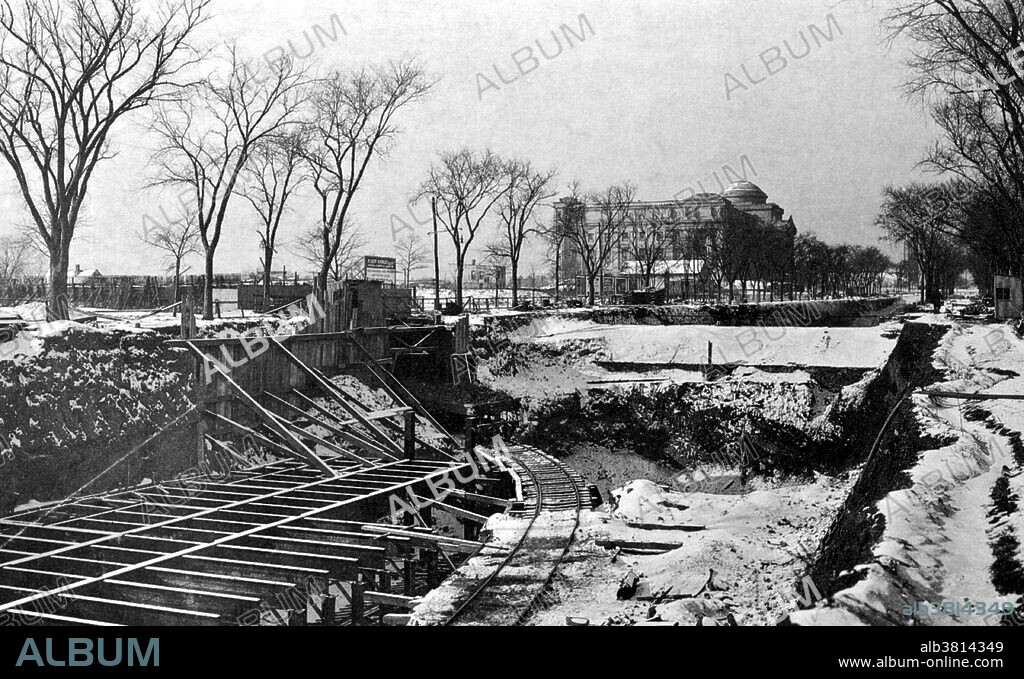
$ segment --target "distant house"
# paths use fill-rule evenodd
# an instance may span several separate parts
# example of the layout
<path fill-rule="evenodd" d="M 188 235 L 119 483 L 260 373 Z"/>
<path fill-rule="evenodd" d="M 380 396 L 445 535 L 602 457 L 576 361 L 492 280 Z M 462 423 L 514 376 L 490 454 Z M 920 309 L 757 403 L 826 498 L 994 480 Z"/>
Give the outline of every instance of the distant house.
<path fill-rule="evenodd" d="M 484 263 L 478 264 L 476 260 L 472 260 L 470 264 L 466 266 L 466 282 L 465 287 L 479 289 L 492 289 L 497 288 L 504 289 L 507 283 L 506 266 Z"/>
<path fill-rule="evenodd" d="M 102 278 L 103 274 L 97 269 L 88 269 L 84 270 L 78 265 L 76 265 L 72 278 L 73 282 L 83 282 L 90 279 Z"/>

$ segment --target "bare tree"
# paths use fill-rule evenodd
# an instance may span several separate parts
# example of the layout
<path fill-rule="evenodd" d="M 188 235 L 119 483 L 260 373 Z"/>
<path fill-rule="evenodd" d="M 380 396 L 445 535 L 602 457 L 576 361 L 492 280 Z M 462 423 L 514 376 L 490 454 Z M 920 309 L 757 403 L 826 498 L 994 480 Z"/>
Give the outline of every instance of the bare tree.
<path fill-rule="evenodd" d="M 536 170 L 529 161 L 513 159 L 505 164 L 504 170 L 506 186 L 499 205 L 501 221 L 498 240 L 487 246 L 487 252 L 496 258 L 509 261 L 512 290 L 512 303 L 514 307 L 518 302 L 518 275 L 523 246 L 528 235 L 537 231 L 532 224 L 532 217 L 534 210 L 539 203 L 555 195 L 549 188 L 556 174 L 554 170 L 544 171 Z"/>
<path fill-rule="evenodd" d="M 109 144 L 111 129 L 126 115 L 162 99 L 177 89 L 177 79 L 198 57 L 186 41 L 204 16 L 209 0 L 167 0 L 147 15 L 137 0 L 24 0 L 16 10 L 9 0 L 0 4 L 0 155 L 12 169 L 34 225 L 46 247 L 49 263 L 48 317 L 68 319 L 67 290 L 70 247 L 95 167 L 115 155 Z"/>
<path fill-rule="evenodd" d="M 427 94 L 434 85 L 416 59 L 406 58 L 349 72 L 337 71 L 318 83 L 310 99 L 312 108 L 309 145 L 305 158 L 312 185 L 320 200 L 319 255 L 318 285 L 324 289 L 347 245 L 346 222 L 352 202 L 371 160 L 386 154 L 400 131 L 394 119 L 398 111 Z"/>
<path fill-rule="evenodd" d="M 199 238 L 198 217 L 194 210 L 189 210 L 180 218 L 172 222 L 159 224 L 142 232 L 140 236 L 144 243 L 162 252 L 167 271 L 173 275 L 173 298 L 175 302 L 179 301 L 179 292 L 181 276 L 183 274 L 182 265 L 185 258 L 202 252 Z"/>
<path fill-rule="evenodd" d="M 667 267 L 673 241 L 673 233 L 679 222 L 671 210 L 655 206 L 631 212 L 628 219 L 629 230 L 626 237 L 625 248 L 630 258 L 636 262 L 638 273 L 643 277 L 645 286 L 650 287 L 653 283 L 654 274 L 660 263 Z"/>
<path fill-rule="evenodd" d="M 254 151 L 265 140 L 279 134 L 295 121 L 303 89 L 307 82 L 304 72 L 286 58 L 270 63 L 242 58 L 235 45 L 229 45 L 225 61 L 226 72 L 220 70 L 190 89 L 189 96 L 160 107 L 153 127 L 162 141 L 153 159 L 158 167 L 158 176 L 153 186 L 185 186 L 193 195 L 205 258 L 204 297 L 204 319 L 213 319 L 213 285 L 214 261 L 229 203 Z"/>
<path fill-rule="evenodd" d="M 410 284 L 411 272 L 421 268 L 428 258 L 428 252 L 426 248 L 417 237 L 411 235 L 401 239 L 395 243 L 395 249 L 398 268 L 403 274 L 406 287 Z"/>
<path fill-rule="evenodd" d="M 610 256 L 617 250 L 624 233 L 637 189 L 626 181 L 589 194 L 586 198 L 581 218 L 572 221 L 567 236 L 579 255 L 587 285 L 588 303 L 594 305 L 596 297 L 596 282 Z M 588 217 L 591 213 L 595 216 L 593 220 Z"/>
<path fill-rule="evenodd" d="M 358 273 L 360 262 L 360 250 L 366 246 L 366 241 L 360 229 L 350 221 L 346 219 L 334 241 L 337 246 L 332 254 L 325 253 L 324 246 L 322 225 L 314 224 L 303 233 L 294 244 L 295 253 L 311 264 L 320 275 L 326 270 L 328 281 L 343 281 Z"/>
<path fill-rule="evenodd" d="M 937 305 L 942 291 L 942 281 L 957 277 L 966 268 L 961 257 L 956 256 L 957 245 L 953 244 L 951 234 L 958 231 L 957 222 L 963 218 L 963 211 L 952 206 L 948 201 L 949 190 L 943 184 L 931 185 L 915 182 L 902 187 L 888 186 L 884 189 L 882 209 L 876 223 L 886 234 L 885 238 L 891 242 L 906 244 L 914 254 L 922 274 L 922 301 Z M 956 271 L 946 271 L 947 267 L 953 267 Z"/>
<path fill-rule="evenodd" d="M 263 309 L 267 310 L 269 303 L 272 268 L 281 222 L 293 194 L 306 178 L 301 171 L 305 150 L 305 135 L 300 127 L 277 136 L 267 137 L 254 147 L 249 166 L 245 170 L 245 180 L 241 193 L 251 204 L 259 216 L 260 224 L 258 231 L 263 285 Z"/>
<path fill-rule="evenodd" d="M 18 278 L 24 276 L 31 263 L 34 250 L 31 239 L 24 235 L 10 236 L 0 237 L 0 280 Z"/>
<path fill-rule="evenodd" d="M 499 157 L 489 149 L 475 153 L 466 148 L 456 152 L 443 152 L 438 163 L 432 166 L 427 177 L 421 185 L 415 200 L 436 198 L 438 206 L 437 218 L 452 240 L 456 256 L 455 285 L 456 304 L 461 308 L 463 301 L 463 286 L 466 257 L 484 219 L 503 196 L 507 188 L 503 179 L 503 164 Z"/>
<path fill-rule="evenodd" d="M 1024 88 L 1024 9 L 1019 2 L 1008 0 L 897 0 L 888 10 L 886 21 L 892 39 L 906 39 L 912 42 L 909 64 L 914 75 L 907 84 L 908 91 L 922 97 L 944 137 L 926 156 L 923 165 L 929 169 L 961 178 L 989 196 L 988 200 L 996 205 L 984 221 L 991 224 L 991 217 L 998 217 L 999 223 L 971 242 L 973 248 L 991 261 L 995 257 L 1001 270 L 1016 271 L 1024 269 Z"/>

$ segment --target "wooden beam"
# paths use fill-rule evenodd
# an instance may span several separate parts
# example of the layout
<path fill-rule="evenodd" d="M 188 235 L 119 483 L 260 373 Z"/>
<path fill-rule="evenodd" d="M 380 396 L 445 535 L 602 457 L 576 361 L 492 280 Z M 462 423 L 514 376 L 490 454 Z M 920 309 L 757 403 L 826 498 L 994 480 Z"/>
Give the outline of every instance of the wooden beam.
<path fill-rule="evenodd" d="M 931 397 L 942 398 L 951 398 L 963 400 L 1024 400 L 1024 394 L 993 394 L 971 393 L 940 390 L 921 390 L 914 393 Z"/>
<path fill-rule="evenodd" d="M 367 358 L 366 364 L 370 370 L 381 382 L 384 386 L 386 391 L 390 392 L 397 402 L 411 407 L 440 433 L 454 443 L 456 441 L 397 378 L 383 367 L 373 356 L 354 336 L 351 341 Z M 389 378 L 392 383 L 388 384 Z"/>
<path fill-rule="evenodd" d="M 346 431 L 338 428 L 342 426 L 350 427 L 359 421 L 353 420 L 344 420 L 297 390 L 292 391 L 309 405 L 328 418 L 337 423 L 337 428 L 322 421 L 316 421 L 317 425 L 325 428 L 333 433 L 366 450 L 371 451 L 383 457 L 395 460 L 399 459 L 354 430 Z M 395 425 L 386 419 L 381 422 L 386 425 Z"/>
<path fill-rule="evenodd" d="M 469 492 L 456 489 L 445 492 L 447 496 L 452 496 L 467 501 L 472 501 L 495 506 L 501 507 L 505 509 L 510 508 L 513 503 L 509 500 Z"/>
<path fill-rule="evenodd" d="M 238 558 L 219 557 L 192 554 L 163 562 L 170 568 L 195 571 L 207 572 L 235 577 L 292 581 L 301 582 L 310 577 L 328 578 L 330 574 L 328 570 L 320 567 L 296 566 L 269 561 L 249 561 Z"/>
<path fill-rule="evenodd" d="M 421 602 L 420 598 L 382 592 L 368 590 L 363 593 L 364 602 L 400 608 L 412 609 Z"/>
<path fill-rule="evenodd" d="M 299 438 L 307 438 L 335 453 L 344 457 L 349 458 L 371 467 L 371 462 L 341 447 L 303 429 L 298 425 L 279 415 L 274 414 L 274 417 L 284 426 L 290 430 Z"/>
<path fill-rule="evenodd" d="M 213 447 L 223 452 L 233 459 L 240 465 L 239 469 L 245 469 L 251 467 L 251 463 L 229 445 L 205 433 L 204 437 Z"/>
<path fill-rule="evenodd" d="M 23 609 L 15 608 L 8 611 L 13 615 L 23 616 L 27 618 L 41 621 L 47 626 L 123 626 L 122 624 L 108 621 L 90 619 L 50 613 L 38 613 L 28 609 Z"/>
<path fill-rule="evenodd" d="M 386 449 L 390 450 L 394 455 L 401 456 L 403 452 L 401 448 L 344 399 L 340 397 L 336 387 L 319 372 L 308 366 L 297 357 L 276 338 L 269 338 L 270 343 L 284 353 L 287 359 L 291 362 L 316 383 L 354 418 Z"/>
<path fill-rule="evenodd" d="M 374 442 L 368 439 L 359 432 L 351 428 L 352 420 L 344 424 L 350 429 L 344 429 L 316 419 L 299 408 L 271 394 L 267 395 L 280 402 L 290 410 L 300 415 L 314 425 L 326 429 L 329 433 L 370 453 L 386 460 L 395 461 L 397 457 Z"/>
<path fill-rule="evenodd" d="M 215 419 L 228 425 L 241 433 L 251 436 L 256 442 L 292 459 L 295 457 L 294 452 L 288 448 L 264 436 L 253 429 L 216 412 L 207 411 L 206 416 Z"/>
<path fill-rule="evenodd" d="M 332 420 L 342 425 L 352 422 L 352 420 L 345 420 L 331 412 L 297 389 L 291 392 L 301 398 L 305 403 Z M 417 435 L 416 440 L 420 448 L 424 448 L 436 454 L 439 458 L 452 460 L 456 458 Z M 396 433 L 404 436 L 405 432 L 404 425 L 386 418 L 378 421 L 385 427 Z M 353 405 L 361 409 L 366 416 L 372 415 L 372 411 L 364 405 L 357 401 L 353 401 Z M 345 392 L 339 386 L 339 391 Z"/>
<path fill-rule="evenodd" d="M 189 610 L 196 610 L 234 616 L 246 609 L 259 606 L 261 598 L 248 595 L 205 591 L 196 589 L 120 580 L 108 580 L 95 587 L 97 594 L 138 603 L 147 603 Z M 86 588 L 84 593 L 88 594 L 92 588 Z"/>
<path fill-rule="evenodd" d="M 506 548 L 494 546 L 466 540 L 433 534 L 415 532 L 379 525 L 367 525 L 363 528 L 370 532 L 407 537 L 414 545 L 427 545 L 432 546 L 441 545 L 447 548 L 466 553 L 473 553 L 480 549 L 488 549 L 500 553 L 508 553 Z"/>
<path fill-rule="evenodd" d="M 290 550 L 282 548 L 275 549 L 235 544 L 223 544 L 212 547 L 204 553 L 216 558 L 237 561 L 248 560 L 248 563 L 263 566 L 285 566 L 308 569 L 326 569 L 331 577 L 346 578 L 354 575 L 361 564 L 359 560 L 352 557 L 314 553 L 307 551 L 298 551 L 298 547 Z M 253 572 L 260 573 L 259 568 Z"/>
<path fill-rule="evenodd" d="M 187 517 L 178 517 L 150 525 L 132 527 L 117 535 L 103 535 L 76 545 L 62 546 L 41 555 L 27 555 L 6 563 L 3 570 L 6 574 L 13 568 L 41 573 L 47 576 L 68 574 L 83 577 L 77 581 L 57 586 L 45 594 L 35 594 L 1 605 L 0 610 L 24 609 L 26 604 L 39 599 L 79 589 L 103 580 L 124 579 L 125 575 L 146 567 L 183 565 L 188 570 L 206 570 L 244 577 L 256 574 L 274 577 L 274 569 L 289 569 L 287 565 L 247 562 L 206 556 L 198 553 L 267 529 L 284 525 L 297 520 L 317 517 L 354 506 L 371 498 L 377 501 L 410 486 L 412 482 L 405 480 L 371 492 L 365 496 L 337 501 L 322 507 L 300 510 L 298 514 L 284 516 L 263 526 L 256 526 L 232 535 L 225 535 L 207 543 L 190 544 L 175 552 L 160 555 L 136 564 L 125 565 L 76 558 L 62 555 L 85 546 L 101 544 L 116 540 L 120 542 L 129 536 L 208 515 L 224 509 L 258 506 L 260 502 L 281 496 L 291 492 L 338 481 L 332 477 L 298 484 L 294 487 L 270 492 L 261 497 L 229 502 L 218 507 L 201 510 Z M 425 472 L 422 478 L 424 482 L 457 470 L 455 466 Z M 302 577 L 301 573 L 328 573 L 322 569 L 307 568 L 299 570 L 282 570 Z M 299 557 L 335 562 L 345 557 L 316 557 L 298 553 Z M 380 466 L 377 470 L 385 470 L 393 465 L 399 470 L 410 466 L 406 461 Z M 262 559 L 277 558 L 281 553 L 258 550 Z M 65 569 L 56 569 L 48 564 L 59 561 L 68 565 Z M 346 474 L 343 478 L 359 479 L 359 471 Z M 417 536 L 412 531 L 405 535 Z"/>
<path fill-rule="evenodd" d="M 191 590 L 265 598 L 282 593 L 294 587 L 299 580 L 292 582 L 285 580 L 235 576 L 165 567 L 151 567 L 125 575 L 120 581 L 130 578 L 141 583 L 158 583 L 165 586 L 185 588 Z"/>
<path fill-rule="evenodd" d="M 488 517 L 460 508 L 445 503 L 440 501 L 421 497 L 414 495 L 422 506 L 426 506 L 428 504 L 433 507 L 437 508 L 459 518 L 477 523 L 483 525 L 488 521 Z"/>
<path fill-rule="evenodd" d="M 204 364 L 210 363 L 210 367 L 217 373 L 242 402 L 249 406 L 260 419 L 287 442 L 288 448 L 294 451 L 294 456 L 306 462 L 319 469 L 328 476 L 335 476 L 336 472 L 314 452 L 294 437 L 290 431 L 284 427 L 251 395 L 218 366 L 211 363 L 209 357 L 195 345 L 190 342 L 186 344 Z"/>

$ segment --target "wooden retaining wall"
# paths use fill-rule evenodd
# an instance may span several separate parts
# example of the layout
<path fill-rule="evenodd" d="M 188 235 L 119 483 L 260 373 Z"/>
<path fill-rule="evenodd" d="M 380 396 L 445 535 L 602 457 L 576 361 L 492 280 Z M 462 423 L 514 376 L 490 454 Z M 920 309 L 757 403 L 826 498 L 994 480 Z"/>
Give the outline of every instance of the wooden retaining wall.
<path fill-rule="evenodd" d="M 282 343 L 305 364 L 324 373 L 329 377 L 365 363 L 368 357 L 350 339 L 356 340 L 376 360 L 389 360 L 393 354 L 392 349 L 417 340 L 433 332 L 443 337 L 452 333 L 443 326 L 423 326 L 419 327 L 390 327 L 364 328 L 343 332 L 300 334 L 286 337 Z M 222 364 L 233 381 L 255 397 L 266 392 L 293 401 L 292 390 L 314 393 L 318 390 L 309 377 L 272 346 L 256 355 L 261 347 L 258 338 L 231 337 L 188 340 Z M 197 359 L 194 374 L 197 402 L 207 412 L 214 412 L 246 425 L 257 421 L 248 408 L 236 400 L 231 389 L 224 379 Z M 226 425 L 206 417 L 207 434 L 220 434 Z M 439 347 L 437 361 L 447 361 L 449 357 L 439 355 L 445 352 Z M 254 353 L 253 359 L 247 355 L 246 343 Z M 183 341 L 173 340 L 168 344 L 182 346 Z M 447 346 L 442 342 L 429 342 L 440 347 Z"/>

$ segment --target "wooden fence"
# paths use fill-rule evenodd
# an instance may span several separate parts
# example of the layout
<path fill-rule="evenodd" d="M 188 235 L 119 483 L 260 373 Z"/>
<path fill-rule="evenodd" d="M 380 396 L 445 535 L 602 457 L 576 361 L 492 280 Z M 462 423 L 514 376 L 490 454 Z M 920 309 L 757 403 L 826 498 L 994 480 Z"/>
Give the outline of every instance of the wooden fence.
<path fill-rule="evenodd" d="M 67 289 L 67 299 L 72 306 L 125 310 L 155 309 L 167 306 L 175 302 L 173 281 L 169 277 L 146 276 L 98 276 L 69 281 Z M 50 286 L 44 278 L 19 278 L 15 279 L 0 279 L 0 304 L 9 305 L 46 300 Z M 179 297 L 184 297 L 189 289 L 199 300 L 203 284 L 203 277 L 188 276 L 182 278 L 182 283 L 179 287 Z M 236 288 L 239 284 L 238 276 L 214 276 L 214 288 Z"/>

